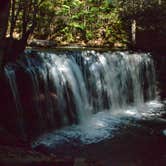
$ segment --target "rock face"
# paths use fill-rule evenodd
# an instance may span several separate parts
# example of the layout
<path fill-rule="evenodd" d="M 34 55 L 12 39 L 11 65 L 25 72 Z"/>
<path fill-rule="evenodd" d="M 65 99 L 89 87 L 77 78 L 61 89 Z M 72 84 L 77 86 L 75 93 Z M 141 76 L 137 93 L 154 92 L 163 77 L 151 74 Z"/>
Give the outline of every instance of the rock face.
<path fill-rule="evenodd" d="M 161 99 L 165 99 L 166 97 L 166 85 L 165 87 L 166 79 L 166 52 L 164 51 L 160 51 L 162 52 L 157 52 L 153 53 L 153 55 L 156 71 L 156 75 L 158 83 L 158 86 L 159 94 L 161 98 Z"/>

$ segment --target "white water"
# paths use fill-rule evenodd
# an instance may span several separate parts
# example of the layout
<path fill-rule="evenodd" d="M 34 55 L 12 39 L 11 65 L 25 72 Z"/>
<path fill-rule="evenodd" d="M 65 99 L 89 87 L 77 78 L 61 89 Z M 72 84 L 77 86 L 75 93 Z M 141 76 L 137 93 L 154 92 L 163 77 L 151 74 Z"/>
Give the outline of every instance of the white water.
<path fill-rule="evenodd" d="M 30 112 L 36 112 L 33 123 L 27 121 L 25 116 L 32 116 L 28 114 L 22 115 L 18 114 L 18 119 L 21 119 L 21 124 L 25 134 L 29 125 L 30 130 L 34 130 L 33 126 L 39 131 L 42 133 L 50 129 L 54 129 L 61 128 L 65 126 L 71 126 L 64 129 L 56 131 L 52 139 L 56 139 L 63 140 L 61 134 L 58 136 L 57 132 L 60 133 L 66 133 L 70 139 L 70 136 L 79 137 L 84 143 L 95 142 L 111 135 L 113 129 L 117 128 L 115 126 L 121 123 L 120 117 L 127 114 L 135 116 L 144 114 L 154 108 L 147 105 L 146 102 L 157 99 L 156 91 L 155 72 L 153 63 L 150 54 L 122 52 L 106 52 L 84 51 L 72 51 L 68 52 L 61 52 L 51 53 L 39 52 L 34 55 L 29 55 L 24 57 L 16 64 L 17 68 L 10 65 L 7 66 L 5 71 L 11 87 L 14 100 L 16 104 L 16 108 L 18 112 L 24 112 L 26 107 L 25 104 L 27 101 L 20 100 L 21 96 L 19 92 L 20 87 L 16 86 L 21 78 L 17 77 L 17 72 L 23 70 L 25 75 L 29 77 L 31 81 L 28 82 L 28 86 L 32 87 L 33 95 L 29 97 L 33 101 L 34 105 L 32 110 L 27 110 Z M 27 91 L 25 90 L 22 95 L 23 96 L 27 96 Z M 22 85 L 24 90 L 27 88 Z M 72 124 L 82 124 L 80 125 L 71 125 Z"/>
<path fill-rule="evenodd" d="M 69 144 L 74 146 L 78 146 L 86 144 L 98 143 L 99 142 L 112 137 L 117 134 L 118 131 L 121 126 L 130 125 L 130 126 L 135 125 L 137 125 L 134 121 L 145 118 L 150 118 L 155 117 L 157 113 L 163 106 L 164 105 L 154 99 L 153 101 L 143 104 L 138 107 L 129 107 L 124 110 L 117 110 L 113 113 L 109 112 L 99 112 L 91 117 L 86 123 L 78 125 L 75 125 L 69 126 L 59 130 L 56 130 L 53 132 L 48 133 L 40 137 L 40 138 L 33 142 L 32 147 L 35 147 L 39 145 L 43 145 L 49 149 L 55 149 L 62 146 L 66 144 Z"/>

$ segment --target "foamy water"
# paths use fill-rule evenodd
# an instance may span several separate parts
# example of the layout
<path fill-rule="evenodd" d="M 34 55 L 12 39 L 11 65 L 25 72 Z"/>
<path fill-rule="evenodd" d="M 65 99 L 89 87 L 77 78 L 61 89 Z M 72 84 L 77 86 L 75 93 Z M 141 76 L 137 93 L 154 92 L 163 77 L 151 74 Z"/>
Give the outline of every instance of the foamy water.
<path fill-rule="evenodd" d="M 50 133 L 44 135 L 39 138 L 34 142 L 33 142 L 32 146 L 35 147 L 39 145 L 43 145 L 47 147 L 53 149 L 62 145 L 66 144 L 75 145 L 75 146 L 79 145 L 97 143 L 106 139 L 114 137 L 121 127 L 126 125 L 136 125 L 138 124 L 132 122 L 136 121 L 135 122 L 140 119 L 146 118 L 150 118 L 154 116 L 160 112 L 161 113 L 159 110 L 162 109 L 163 105 L 162 103 L 156 100 L 155 100 L 148 102 L 137 107 L 129 107 L 122 111 L 123 110 L 117 110 L 112 112 L 105 111 L 99 112 L 94 115 L 89 119 L 88 118 L 87 122 L 82 124 L 65 127 L 59 130 L 56 130 Z"/>

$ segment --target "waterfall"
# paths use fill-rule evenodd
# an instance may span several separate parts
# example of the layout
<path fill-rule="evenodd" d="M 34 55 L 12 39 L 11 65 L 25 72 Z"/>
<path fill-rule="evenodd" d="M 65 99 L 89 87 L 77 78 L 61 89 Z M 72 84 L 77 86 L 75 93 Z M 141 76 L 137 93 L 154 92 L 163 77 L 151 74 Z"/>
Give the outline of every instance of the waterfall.
<path fill-rule="evenodd" d="M 80 51 L 76 50 L 74 51 L 38 52 L 31 51 L 21 58 L 15 65 L 9 63 L 5 68 L 5 72 L 8 79 L 11 90 L 16 107 L 18 119 L 19 119 L 17 126 L 21 126 L 22 132 L 26 133 L 37 132 L 41 133 L 48 130 L 59 128 L 63 126 L 67 126 L 71 124 L 84 123 L 95 113 L 105 111 L 110 112 L 118 110 L 122 110 L 129 106 L 137 106 L 142 104 L 146 101 L 152 100 L 156 98 L 156 90 L 154 64 L 150 54 L 142 53 L 116 52 L 105 52 L 89 50 Z"/>

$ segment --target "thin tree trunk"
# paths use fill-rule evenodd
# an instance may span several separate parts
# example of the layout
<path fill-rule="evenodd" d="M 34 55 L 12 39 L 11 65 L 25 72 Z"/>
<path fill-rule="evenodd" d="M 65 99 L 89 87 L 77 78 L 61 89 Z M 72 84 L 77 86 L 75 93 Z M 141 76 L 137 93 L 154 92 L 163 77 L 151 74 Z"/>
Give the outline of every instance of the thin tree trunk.
<path fill-rule="evenodd" d="M 135 47 L 136 43 L 136 34 L 137 24 L 135 19 L 132 19 L 131 22 L 131 41 L 132 47 Z"/>

